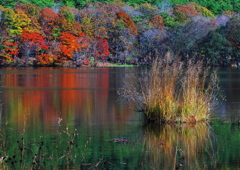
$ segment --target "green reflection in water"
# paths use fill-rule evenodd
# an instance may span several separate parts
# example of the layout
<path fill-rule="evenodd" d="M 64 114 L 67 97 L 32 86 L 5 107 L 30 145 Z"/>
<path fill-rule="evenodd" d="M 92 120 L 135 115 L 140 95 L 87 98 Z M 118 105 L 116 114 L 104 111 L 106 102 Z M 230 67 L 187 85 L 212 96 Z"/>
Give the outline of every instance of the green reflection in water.
<path fill-rule="evenodd" d="M 94 168 L 97 164 L 99 169 L 179 169 L 236 169 L 239 167 L 240 153 L 240 149 L 239 145 L 240 141 L 240 130 L 239 126 L 228 123 L 212 123 L 209 125 L 205 123 L 176 125 L 146 126 L 140 128 L 141 124 L 129 125 L 124 124 L 114 125 L 97 125 L 89 127 L 79 126 L 71 124 L 67 126 L 63 119 L 61 123 L 53 127 L 51 131 L 41 128 L 41 125 L 37 125 L 34 131 L 28 128 L 20 130 L 16 130 L 12 124 L 6 123 L 2 124 L 0 135 L 0 169 L 38 169 L 48 169 L 52 168 L 57 169 L 83 169 Z M 124 143 L 116 143 L 108 140 L 117 137 L 121 137 L 125 138 L 130 142 Z"/>
<path fill-rule="evenodd" d="M 223 123 L 214 123 L 211 125 L 217 138 L 217 143 L 218 149 L 217 147 L 218 155 L 217 160 L 216 169 L 239 169 L 240 165 L 240 161 L 239 163 L 240 157 L 240 128 L 239 124 Z"/>
<path fill-rule="evenodd" d="M 0 145 L 0 152 L 1 156 L 0 161 L 0 169 L 39 169 L 37 168 L 44 169 L 85 169 L 98 167 L 100 169 L 106 168 L 113 169 L 134 169 L 138 168 L 143 148 L 142 142 L 140 140 L 143 135 L 139 131 L 139 126 L 135 126 L 131 125 L 132 130 L 127 131 L 128 125 L 119 125 L 119 127 L 114 127 L 114 134 L 112 134 L 108 125 L 98 126 L 94 127 L 66 126 L 61 124 L 59 119 L 59 124 L 55 127 L 55 132 L 49 132 L 37 127 L 34 132 L 30 129 L 23 129 L 20 131 L 15 131 L 12 127 L 14 125 L 2 124 L 2 131 L 0 131 L 1 136 Z M 124 136 L 130 141 L 126 143 L 116 143 L 108 140 L 117 136 Z"/>

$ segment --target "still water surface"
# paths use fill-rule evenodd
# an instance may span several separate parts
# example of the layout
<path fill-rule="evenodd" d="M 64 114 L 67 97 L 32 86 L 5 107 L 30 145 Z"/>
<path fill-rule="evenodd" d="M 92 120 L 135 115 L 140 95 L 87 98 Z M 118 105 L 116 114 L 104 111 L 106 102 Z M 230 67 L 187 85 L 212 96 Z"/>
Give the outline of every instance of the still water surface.
<path fill-rule="evenodd" d="M 240 120 L 240 69 L 219 69 L 220 83 L 227 101 L 222 102 L 214 115 L 215 120 L 209 123 L 193 124 L 187 124 L 180 126 L 169 125 L 158 127 L 144 126 L 141 114 L 134 111 L 119 101 L 118 89 L 123 87 L 124 81 L 131 81 L 133 76 L 141 72 L 141 68 L 13 68 L 0 68 L 0 99 L 1 103 L 0 122 L 0 167 L 22 169 L 30 168 L 35 169 L 86 169 L 90 168 L 109 169 L 213 169 L 240 169 L 240 128 L 238 123 L 231 124 Z M 120 138 L 129 141 L 124 143 L 109 141 L 114 138 Z"/>

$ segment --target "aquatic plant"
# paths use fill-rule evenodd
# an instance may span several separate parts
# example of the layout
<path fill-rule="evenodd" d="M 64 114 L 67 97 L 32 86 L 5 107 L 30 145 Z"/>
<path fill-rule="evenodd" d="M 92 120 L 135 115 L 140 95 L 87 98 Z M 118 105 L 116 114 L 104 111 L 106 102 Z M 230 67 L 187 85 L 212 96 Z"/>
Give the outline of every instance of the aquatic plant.
<path fill-rule="evenodd" d="M 20 137 L 16 142 L 14 136 L 10 135 L 6 135 L 6 132 L 0 129 L 0 169 L 49 169 L 49 167 L 53 167 L 63 169 L 81 169 L 82 166 L 90 166 L 95 164 L 93 163 L 85 163 L 85 156 L 92 138 L 88 138 L 84 143 L 80 143 L 78 139 L 77 139 L 79 135 L 76 129 L 74 129 L 67 127 L 62 129 L 60 123 L 61 125 L 62 118 L 59 118 L 58 123 L 58 128 L 62 130 L 58 130 L 56 135 L 50 140 L 48 135 L 44 136 L 40 136 L 35 138 L 29 138 L 29 134 L 25 133 L 25 126 Z"/>
<path fill-rule="evenodd" d="M 187 61 L 187 63 L 182 62 L 174 58 L 169 54 L 161 59 L 155 60 L 150 70 L 141 78 L 137 78 L 131 83 L 127 83 L 120 93 L 126 100 L 136 104 L 140 110 L 144 113 L 145 120 L 149 122 L 159 123 L 174 122 L 194 122 L 208 119 L 216 104 L 219 96 L 219 91 L 218 80 L 216 72 L 214 71 L 210 73 L 209 69 L 203 66 L 203 62 L 195 62 L 192 60 Z"/>

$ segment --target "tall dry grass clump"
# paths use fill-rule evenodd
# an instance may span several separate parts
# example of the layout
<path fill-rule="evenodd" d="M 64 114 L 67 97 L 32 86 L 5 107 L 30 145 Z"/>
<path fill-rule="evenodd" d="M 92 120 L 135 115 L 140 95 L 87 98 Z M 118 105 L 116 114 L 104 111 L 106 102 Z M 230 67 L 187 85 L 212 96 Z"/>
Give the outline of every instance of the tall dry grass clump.
<path fill-rule="evenodd" d="M 208 68 L 204 67 L 203 62 L 194 62 L 191 60 L 186 63 L 181 62 L 169 55 L 168 55 L 163 58 L 156 60 L 153 64 L 151 69 L 141 78 L 136 78 L 134 83 L 127 83 L 123 89 L 122 94 L 126 99 L 136 103 L 143 112 L 147 121 L 158 123 L 171 122 L 194 122 L 208 119 L 208 117 L 215 105 L 218 98 L 218 93 L 219 89 L 217 76 L 216 72 L 210 72 Z"/>

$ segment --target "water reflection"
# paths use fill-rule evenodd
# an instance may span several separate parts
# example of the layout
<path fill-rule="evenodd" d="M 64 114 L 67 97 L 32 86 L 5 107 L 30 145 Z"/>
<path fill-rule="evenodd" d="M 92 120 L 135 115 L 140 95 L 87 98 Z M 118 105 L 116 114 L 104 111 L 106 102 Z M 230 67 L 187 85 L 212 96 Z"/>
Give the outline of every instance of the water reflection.
<path fill-rule="evenodd" d="M 63 69 L 46 68 L 32 69 L 21 69 L 7 68 L 2 71 L 2 86 L 5 112 L 4 117 L 5 121 L 13 122 L 20 126 L 24 125 L 24 122 L 28 121 L 27 125 L 31 126 L 38 123 L 43 123 L 46 127 L 50 124 L 57 124 L 60 117 L 68 124 L 82 124 L 86 125 L 93 124 L 103 124 L 107 122 L 116 123 L 120 123 L 128 119 L 133 113 L 130 109 L 125 107 L 121 104 L 119 104 L 117 98 L 116 85 L 122 84 L 123 79 L 117 79 L 115 78 L 125 74 L 124 70 L 119 70 L 108 68 L 100 68 L 94 69 L 90 68 L 74 69 L 67 68 Z"/>
<path fill-rule="evenodd" d="M 22 148 L 26 145 L 24 167 L 32 167 L 33 158 L 36 153 L 40 156 L 44 156 L 40 164 L 42 169 L 61 168 L 66 162 L 66 155 L 74 132 L 78 133 L 74 139 L 74 148 L 71 153 L 75 157 L 69 158 L 77 164 L 69 162 L 69 166 L 76 168 L 76 164 L 82 169 L 90 168 L 103 158 L 112 164 L 107 164 L 110 169 L 203 169 L 235 169 L 239 168 L 240 152 L 240 125 L 236 124 L 213 122 L 210 126 L 204 123 L 200 124 L 169 125 L 157 127 L 142 127 L 141 114 L 133 111 L 124 105 L 118 102 L 119 97 L 116 90 L 123 87 L 124 81 L 129 81 L 133 75 L 142 75 L 142 70 L 137 68 L 80 68 L 74 69 L 68 68 L 0 68 L 0 107 L 4 103 L 0 109 L 0 168 L 17 169 L 21 163 L 19 159 L 14 168 L 11 162 L 1 164 L 1 156 L 20 158 L 22 154 Z M 240 107 L 239 102 L 240 72 L 236 70 L 220 70 L 220 83 L 228 100 L 221 105 L 221 109 L 216 113 L 216 117 L 224 117 L 234 115 L 239 117 Z M 126 138 L 130 143 L 115 143 L 108 140 L 113 138 Z M 106 169 L 102 162 L 98 169 Z M 40 154 L 39 150 L 42 141 L 44 145 Z M 63 119 L 59 126 L 59 118 Z M 86 152 L 83 151 L 87 142 Z M 84 160 L 81 159 L 84 153 Z M 65 132 L 69 132 L 70 136 Z"/>
<path fill-rule="evenodd" d="M 177 169 L 181 168 L 188 169 L 201 169 L 205 168 L 209 166 L 214 168 L 214 163 L 216 160 L 216 154 L 214 150 L 212 145 L 213 139 L 211 135 L 210 130 L 208 125 L 204 123 L 199 123 L 197 124 L 169 125 L 159 126 L 149 126 L 146 128 L 148 132 L 144 138 L 144 141 L 147 148 L 145 156 L 146 162 L 148 162 L 150 167 L 154 169 Z"/>
<path fill-rule="evenodd" d="M 240 95 L 240 73 L 239 68 L 225 68 L 223 69 L 219 69 L 218 73 L 219 75 L 220 83 L 220 87 L 221 87 L 223 91 L 223 95 L 226 96 L 226 101 L 220 103 L 219 108 L 215 115 L 219 118 L 222 119 L 231 121 L 235 123 L 239 121 L 240 119 Z"/>
<path fill-rule="evenodd" d="M 74 143 L 74 147 L 71 160 L 76 161 L 79 167 L 82 163 L 92 165 L 105 155 L 109 161 L 122 167 L 131 167 L 122 163 L 123 159 L 122 154 L 127 155 L 127 159 L 133 160 L 134 154 L 129 153 L 130 145 L 126 147 L 105 141 L 114 138 L 128 137 L 131 141 L 138 139 L 133 132 L 138 131 L 138 121 L 135 121 L 134 111 L 126 107 L 118 102 L 117 90 L 132 73 L 131 69 L 127 71 L 123 68 L 80 68 L 76 69 L 66 68 L 0 68 L 1 79 L 1 92 L 0 97 L 4 102 L 1 120 L 0 139 L 0 165 L 3 163 L 3 167 L 12 167 L 12 162 L 2 162 L 1 158 L 5 156 L 14 160 L 13 164 L 18 168 L 24 162 L 25 167 L 32 166 L 34 154 L 38 154 L 37 158 L 43 159 L 38 165 L 46 167 L 65 165 L 67 160 L 65 155 L 69 150 L 73 132 L 77 133 Z M 84 162 L 82 156 L 86 143 L 90 144 L 84 154 Z M 118 160 L 111 161 L 112 157 Z M 24 159 L 19 157 L 24 154 Z M 75 163 L 70 165 L 74 167 Z"/>

